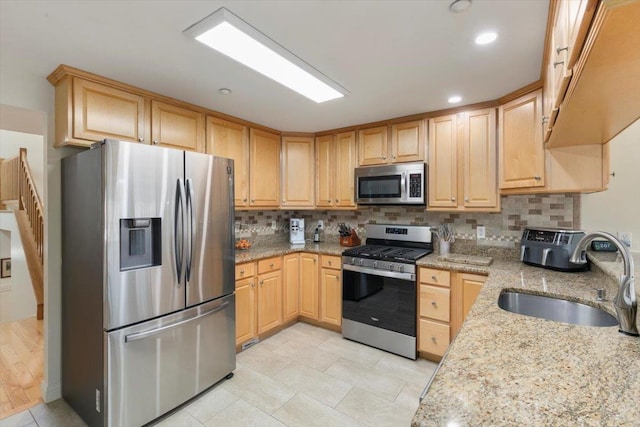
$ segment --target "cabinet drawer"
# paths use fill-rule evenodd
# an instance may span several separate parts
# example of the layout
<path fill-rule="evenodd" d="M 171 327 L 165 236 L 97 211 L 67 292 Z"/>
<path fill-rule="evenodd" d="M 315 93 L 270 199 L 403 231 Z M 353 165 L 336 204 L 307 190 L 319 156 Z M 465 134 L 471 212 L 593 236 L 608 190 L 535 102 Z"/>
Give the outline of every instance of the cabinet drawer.
<path fill-rule="evenodd" d="M 449 322 L 450 318 L 450 290 L 448 289 L 420 284 L 419 304 L 420 317 L 427 317 L 445 322 Z"/>
<path fill-rule="evenodd" d="M 335 256 L 322 255 L 321 258 L 321 266 L 324 268 L 341 269 L 341 257 Z"/>
<path fill-rule="evenodd" d="M 246 287 L 248 286 L 255 287 L 255 280 L 257 280 L 253 277 L 246 277 L 248 278 L 240 279 L 236 280 L 235 284 L 235 288 L 236 290 L 240 288 Z"/>
<path fill-rule="evenodd" d="M 235 276 L 236 280 L 254 276 L 255 274 L 255 263 L 251 263 L 239 264 L 235 266 Z"/>
<path fill-rule="evenodd" d="M 258 261 L 258 274 L 261 274 L 273 271 L 280 270 L 281 268 L 281 257 L 272 257 L 274 258 L 269 258 Z"/>
<path fill-rule="evenodd" d="M 448 347 L 450 342 L 450 326 L 424 319 L 419 319 L 419 346 L 418 350 L 441 356 L 444 354 Z"/>
<path fill-rule="evenodd" d="M 433 285 L 449 287 L 450 285 L 450 272 L 447 270 L 440 270 L 421 267 L 419 273 L 419 279 L 420 283 L 431 284 Z"/>

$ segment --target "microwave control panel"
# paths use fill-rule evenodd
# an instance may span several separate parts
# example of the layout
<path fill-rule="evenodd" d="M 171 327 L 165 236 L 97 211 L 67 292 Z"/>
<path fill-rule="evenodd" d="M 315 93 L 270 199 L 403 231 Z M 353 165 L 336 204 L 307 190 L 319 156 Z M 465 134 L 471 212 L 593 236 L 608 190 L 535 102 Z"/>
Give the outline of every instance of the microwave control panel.
<path fill-rule="evenodd" d="M 422 197 L 422 174 L 418 173 L 409 174 L 409 197 L 413 198 L 417 198 Z"/>

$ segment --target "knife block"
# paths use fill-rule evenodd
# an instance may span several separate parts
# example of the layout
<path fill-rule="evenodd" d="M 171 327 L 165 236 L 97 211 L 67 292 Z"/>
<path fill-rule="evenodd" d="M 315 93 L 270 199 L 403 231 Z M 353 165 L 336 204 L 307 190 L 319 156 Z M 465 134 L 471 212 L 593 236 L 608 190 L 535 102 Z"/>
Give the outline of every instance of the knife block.
<path fill-rule="evenodd" d="M 357 235 L 355 231 L 356 230 L 351 230 L 351 234 L 348 236 L 341 236 L 339 241 L 341 246 L 350 247 L 357 246 L 361 244 L 361 240 L 360 239 Z"/>

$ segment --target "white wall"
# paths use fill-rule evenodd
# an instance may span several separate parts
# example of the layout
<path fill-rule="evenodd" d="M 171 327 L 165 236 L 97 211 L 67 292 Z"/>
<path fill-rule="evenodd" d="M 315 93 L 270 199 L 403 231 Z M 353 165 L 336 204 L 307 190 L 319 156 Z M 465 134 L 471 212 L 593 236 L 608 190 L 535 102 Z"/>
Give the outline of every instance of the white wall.
<path fill-rule="evenodd" d="M 44 191 L 44 182 L 43 178 L 44 170 L 44 139 L 42 135 L 37 135 L 0 129 L 0 158 L 9 158 L 18 155 L 20 148 L 27 148 L 27 158 L 33 179 L 41 199 Z"/>
<path fill-rule="evenodd" d="M 599 230 L 614 233 L 623 231 L 632 233 L 632 252 L 640 252 L 640 118 L 610 142 L 611 172 L 615 172 L 615 177 L 611 177 L 607 191 L 583 195 L 581 204 L 582 228 L 589 231 Z"/>
<path fill-rule="evenodd" d="M 0 323 L 13 321 L 35 316 L 36 312 L 36 301 L 29 273 L 16 219 L 14 212 L 0 212 L 0 230 L 2 230 L 3 242 L 7 234 L 9 235 L 9 256 L 11 259 L 11 278 L 0 279 L 0 285 L 11 285 L 11 290 L 0 292 Z M 1 258 L 8 257 L 3 252 Z"/>
<path fill-rule="evenodd" d="M 44 191 L 42 195 L 45 212 L 44 285 L 44 357 L 45 361 L 43 382 L 41 387 L 43 400 L 47 402 L 61 398 L 61 170 L 60 159 L 78 151 L 74 149 L 53 149 L 55 127 L 54 112 L 54 89 L 46 79 L 46 75 L 35 75 L 20 69 L 18 64 L 10 64 L 3 60 L 0 64 L 0 103 L 28 110 L 33 116 L 33 112 L 40 112 L 41 124 L 43 131 L 45 151 L 44 157 L 46 174 L 44 181 Z"/>

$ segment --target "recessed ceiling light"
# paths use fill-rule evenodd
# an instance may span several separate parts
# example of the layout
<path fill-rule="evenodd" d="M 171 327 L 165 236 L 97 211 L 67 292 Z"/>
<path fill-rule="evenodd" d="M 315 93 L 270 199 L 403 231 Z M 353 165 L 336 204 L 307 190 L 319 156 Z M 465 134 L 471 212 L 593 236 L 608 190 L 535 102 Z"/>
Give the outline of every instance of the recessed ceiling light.
<path fill-rule="evenodd" d="M 342 97 L 346 94 L 346 90 L 311 66 L 225 8 L 221 8 L 212 14 L 185 30 L 185 34 L 210 47 L 318 103 Z"/>
<path fill-rule="evenodd" d="M 228 95 L 232 93 L 232 91 L 230 89 L 226 88 L 222 88 L 218 90 L 220 91 L 219 92 L 224 95 Z"/>
<path fill-rule="evenodd" d="M 489 44 L 490 43 L 494 42 L 497 38 L 498 36 L 496 32 L 486 32 L 478 35 L 475 39 L 475 43 L 479 45 Z"/>
<path fill-rule="evenodd" d="M 463 97 L 456 95 L 448 98 L 448 102 L 451 103 L 456 103 L 461 101 Z"/>
<path fill-rule="evenodd" d="M 449 8 L 451 12 L 457 13 L 461 13 L 467 10 L 471 5 L 471 0 L 455 0 L 450 4 Z"/>

